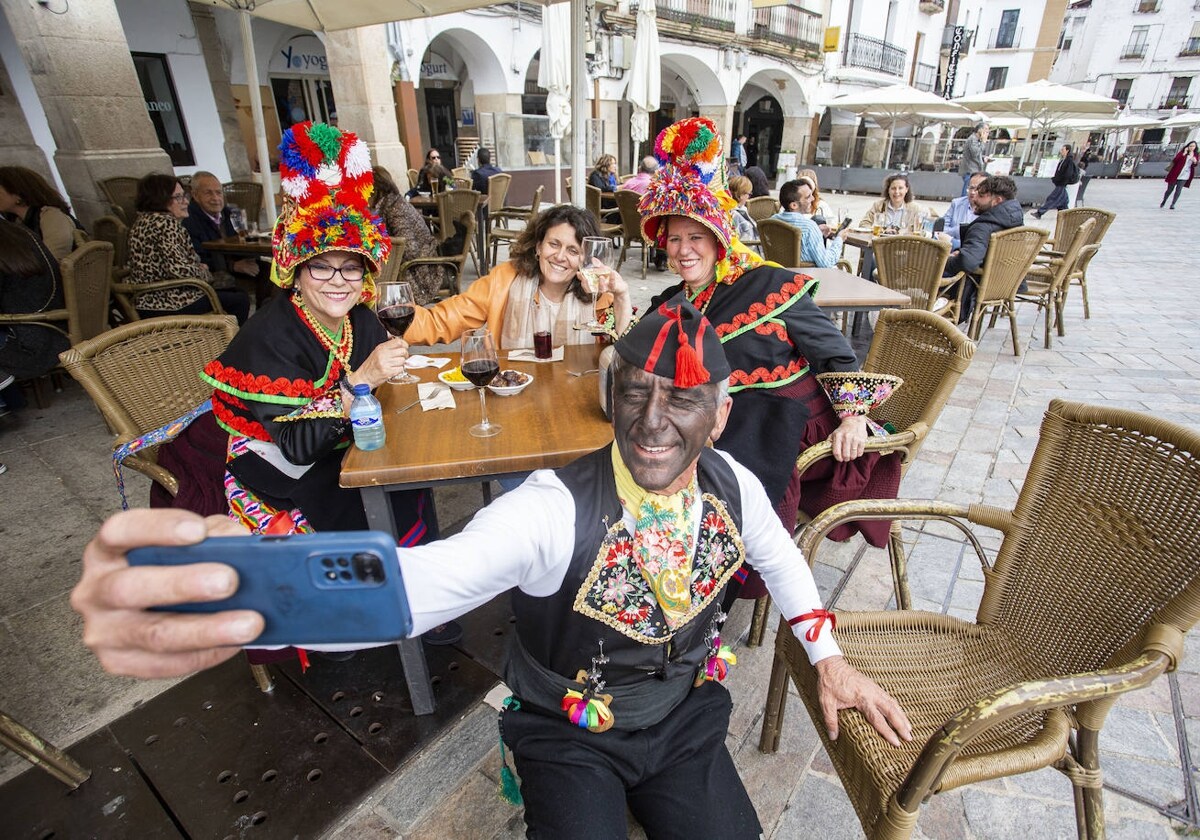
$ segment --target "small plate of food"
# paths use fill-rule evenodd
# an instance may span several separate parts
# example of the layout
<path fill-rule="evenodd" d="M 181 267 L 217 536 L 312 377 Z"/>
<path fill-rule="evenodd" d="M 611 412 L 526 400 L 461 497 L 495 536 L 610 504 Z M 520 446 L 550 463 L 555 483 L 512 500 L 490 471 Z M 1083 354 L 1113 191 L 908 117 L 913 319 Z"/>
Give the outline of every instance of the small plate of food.
<path fill-rule="evenodd" d="M 438 373 L 438 379 L 453 390 L 465 391 L 474 389 L 475 387 L 462 373 L 460 367 L 456 367 Z"/>
<path fill-rule="evenodd" d="M 533 380 L 533 375 L 513 369 L 506 369 L 500 371 L 487 387 L 493 393 L 499 396 L 509 396 L 517 394 L 529 385 Z"/>

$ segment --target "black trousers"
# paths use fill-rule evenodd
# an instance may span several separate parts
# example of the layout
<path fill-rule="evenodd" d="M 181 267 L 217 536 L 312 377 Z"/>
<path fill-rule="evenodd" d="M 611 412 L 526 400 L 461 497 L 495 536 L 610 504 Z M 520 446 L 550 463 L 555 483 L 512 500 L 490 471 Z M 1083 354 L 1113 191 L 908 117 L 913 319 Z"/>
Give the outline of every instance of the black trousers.
<path fill-rule="evenodd" d="M 593 840 L 625 840 L 627 805 L 652 840 L 696 840 L 710 838 L 757 840 L 763 831 L 724 742 L 731 709 L 731 695 L 717 682 L 704 682 L 658 725 L 635 732 L 592 733 L 571 724 L 564 715 L 557 717 L 524 708 L 502 712 L 501 734 L 513 755 L 520 778 L 528 839 L 553 840 L 572 837 Z M 614 704 L 613 712 L 619 721 L 620 709 Z"/>

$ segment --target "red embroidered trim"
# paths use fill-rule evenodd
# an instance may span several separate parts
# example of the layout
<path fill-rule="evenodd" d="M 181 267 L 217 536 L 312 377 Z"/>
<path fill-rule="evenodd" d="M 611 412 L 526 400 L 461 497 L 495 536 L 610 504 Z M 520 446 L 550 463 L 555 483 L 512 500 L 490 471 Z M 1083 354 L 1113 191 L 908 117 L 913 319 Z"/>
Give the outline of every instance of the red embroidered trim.
<path fill-rule="evenodd" d="M 793 344 L 787 334 L 786 326 L 780 323 L 773 321 L 764 321 L 754 328 L 755 333 L 767 336 L 773 336 L 790 345 Z"/>
<path fill-rule="evenodd" d="M 222 400 L 226 396 L 220 392 L 214 392 L 213 405 L 213 414 L 220 424 L 246 437 L 269 442 L 270 437 L 261 423 L 246 418 L 233 412 Z"/>
<path fill-rule="evenodd" d="M 272 395 L 281 395 L 289 397 L 316 397 L 320 392 L 313 387 L 312 381 L 300 379 L 291 380 L 281 377 L 273 379 L 267 376 L 244 372 L 225 366 L 218 360 L 213 360 L 205 368 L 205 373 L 213 379 L 245 393 Z"/>
<path fill-rule="evenodd" d="M 794 279 L 783 284 L 778 291 L 769 293 L 764 301 L 755 301 L 746 311 L 735 316 L 731 321 L 716 326 L 718 336 L 722 338 L 726 335 L 771 313 L 801 293 L 804 287 L 812 278 L 805 275 L 795 275 Z"/>
<path fill-rule="evenodd" d="M 789 626 L 793 626 L 806 620 L 815 619 L 814 623 L 808 628 L 805 634 L 805 639 L 810 642 L 816 642 L 826 620 L 830 621 L 830 630 L 836 629 L 836 614 L 823 609 L 817 609 L 788 620 Z"/>
<path fill-rule="evenodd" d="M 735 370 L 731 373 L 730 386 L 745 386 L 763 382 L 772 382 L 781 380 L 798 373 L 808 366 L 807 360 L 803 356 L 788 362 L 786 366 L 781 365 L 769 370 L 763 366 L 750 371 Z"/>

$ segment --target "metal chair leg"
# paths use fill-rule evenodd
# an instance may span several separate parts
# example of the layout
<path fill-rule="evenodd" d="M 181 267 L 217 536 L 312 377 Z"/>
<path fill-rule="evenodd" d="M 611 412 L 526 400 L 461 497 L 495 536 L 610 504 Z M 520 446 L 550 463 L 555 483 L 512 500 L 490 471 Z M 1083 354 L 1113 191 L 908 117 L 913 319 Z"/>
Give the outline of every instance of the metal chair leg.
<path fill-rule="evenodd" d="M 888 543 L 888 549 L 889 559 L 892 567 L 894 591 L 898 610 L 911 610 L 911 595 L 907 577 L 906 556 L 902 538 L 902 531 L 899 521 L 893 521 L 889 534 Z"/>
<path fill-rule="evenodd" d="M 275 686 L 274 679 L 266 665 L 251 665 L 250 668 L 252 675 L 259 689 L 264 693 L 268 693 L 272 692 Z"/>
<path fill-rule="evenodd" d="M 77 788 L 90 777 L 91 771 L 84 768 L 69 756 L 31 731 L 0 711 L 0 745 L 8 748 L 36 766 L 42 769 L 73 790 Z"/>

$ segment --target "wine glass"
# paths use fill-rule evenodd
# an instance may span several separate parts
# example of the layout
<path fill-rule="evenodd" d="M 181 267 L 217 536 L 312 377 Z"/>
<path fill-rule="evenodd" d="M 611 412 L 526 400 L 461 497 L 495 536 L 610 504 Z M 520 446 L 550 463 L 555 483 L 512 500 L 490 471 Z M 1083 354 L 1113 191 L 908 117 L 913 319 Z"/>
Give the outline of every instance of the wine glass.
<path fill-rule="evenodd" d="M 486 402 L 486 385 L 492 381 L 499 371 L 495 342 L 491 333 L 485 327 L 466 331 L 461 338 L 461 372 L 479 390 L 482 418 L 480 423 L 469 428 L 469 433 L 474 437 L 488 437 L 498 434 L 501 430 L 501 426 L 490 422 L 487 415 Z"/>
<path fill-rule="evenodd" d="M 394 336 L 402 338 L 415 317 L 415 301 L 410 283 L 404 282 L 388 282 L 379 284 L 376 312 L 378 318 L 387 331 Z M 387 381 L 394 384 L 409 384 L 419 382 L 418 378 L 405 371 L 390 378 Z"/>
<path fill-rule="evenodd" d="M 597 288 L 600 278 L 606 275 L 607 269 L 611 268 L 614 257 L 611 239 L 604 237 L 583 237 L 583 257 L 579 272 L 586 282 L 591 295 L 591 305 L 587 322 L 576 325 L 578 329 L 603 330 L 603 325 L 596 317 Z"/>

